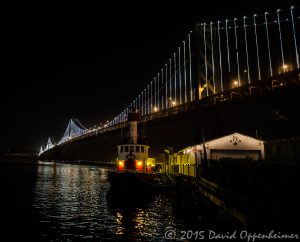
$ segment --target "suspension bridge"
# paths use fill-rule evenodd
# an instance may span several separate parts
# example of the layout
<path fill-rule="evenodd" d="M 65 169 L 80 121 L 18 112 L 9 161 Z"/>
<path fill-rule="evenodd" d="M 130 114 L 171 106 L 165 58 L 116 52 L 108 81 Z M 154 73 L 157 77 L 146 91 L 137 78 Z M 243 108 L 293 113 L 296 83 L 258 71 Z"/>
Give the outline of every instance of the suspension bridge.
<path fill-rule="evenodd" d="M 234 100 L 261 95 L 281 89 L 294 88 L 299 88 L 300 84 L 299 66 L 300 16 L 300 9 L 293 6 L 289 9 L 244 16 L 215 22 L 199 23 L 188 33 L 186 37 L 170 57 L 165 64 L 154 76 L 144 89 L 133 98 L 131 103 L 125 106 L 123 111 L 101 127 L 90 129 L 85 128 L 77 119 L 70 119 L 65 132 L 60 140 L 56 142 L 50 137 L 45 146 L 41 145 L 39 156 L 46 155 L 48 152 L 75 142 L 123 128 L 127 126 L 127 116 L 132 110 L 140 113 L 143 121 L 162 119 L 172 116 L 173 117 L 196 109 L 226 103 L 230 105 Z"/>

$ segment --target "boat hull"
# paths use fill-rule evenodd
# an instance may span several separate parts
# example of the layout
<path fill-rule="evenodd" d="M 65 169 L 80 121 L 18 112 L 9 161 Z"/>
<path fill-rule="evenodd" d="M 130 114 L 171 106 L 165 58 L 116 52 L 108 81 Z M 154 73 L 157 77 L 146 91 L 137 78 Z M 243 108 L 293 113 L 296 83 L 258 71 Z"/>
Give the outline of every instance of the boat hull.
<path fill-rule="evenodd" d="M 162 191 L 167 187 L 161 184 L 161 175 L 159 174 L 140 173 L 128 172 L 120 173 L 114 172 L 109 174 L 110 190 L 107 197 L 110 204 L 121 206 L 135 206 L 141 204 L 145 204 L 151 202 L 157 193 Z"/>

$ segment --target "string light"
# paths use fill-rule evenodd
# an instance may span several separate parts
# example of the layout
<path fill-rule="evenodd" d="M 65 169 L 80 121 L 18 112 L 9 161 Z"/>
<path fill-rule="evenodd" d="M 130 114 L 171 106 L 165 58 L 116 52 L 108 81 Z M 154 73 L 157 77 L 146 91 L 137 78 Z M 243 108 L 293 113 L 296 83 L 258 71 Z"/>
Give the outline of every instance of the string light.
<path fill-rule="evenodd" d="M 252 83 L 251 82 L 250 78 L 250 74 L 249 62 L 248 49 L 247 35 L 246 24 L 246 18 L 248 17 L 244 16 L 243 20 L 244 20 L 243 24 L 244 23 L 243 27 L 244 25 L 244 32 L 245 44 L 246 56 L 247 70 L 248 80 L 248 84 Z"/>
<path fill-rule="evenodd" d="M 213 90 L 214 94 L 216 92 L 215 83 L 215 77 L 214 62 L 214 52 L 213 37 L 213 26 L 212 28 L 213 23 L 211 21 L 210 23 L 211 39 L 211 47 L 212 55 L 211 53 L 212 62 L 212 66 L 213 82 Z"/>
<path fill-rule="evenodd" d="M 160 97 L 159 99 L 160 95 L 160 90 L 159 85 L 160 81 L 159 76 L 160 78 L 160 73 L 158 73 L 157 86 L 157 94 L 158 92 L 157 99 L 157 104 L 159 109 L 160 105 Z"/>
<path fill-rule="evenodd" d="M 272 65 L 271 55 L 270 48 L 269 32 L 268 27 L 268 21 L 267 16 L 268 12 L 265 12 L 264 17 L 265 15 L 265 26 L 266 30 L 267 42 L 268 52 L 269 66 L 270 76 L 273 76 Z"/>
<path fill-rule="evenodd" d="M 165 107 L 167 110 L 168 106 L 168 80 L 167 75 L 168 71 L 167 70 L 168 66 L 169 65 L 165 64 L 166 69 L 165 72 L 165 92 L 166 90 L 165 95 L 166 93 L 165 100 Z"/>
<path fill-rule="evenodd" d="M 172 67 L 171 62 L 171 57 L 169 60 L 169 69 L 170 75 L 169 75 L 170 89 L 170 94 L 169 94 L 172 99 L 172 72 L 171 71 Z"/>
<path fill-rule="evenodd" d="M 282 66 L 285 66 L 285 62 L 284 58 L 283 49 L 282 37 L 281 28 L 280 21 L 279 12 L 282 10 L 278 9 L 277 10 L 277 15 L 278 23 L 278 27 L 280 39 L 281 56 L 282 62 Z"/>
<path fill-rule="evenodd" d="M 219 53 L 219 58 L 220 74 L 220 80 L 221 88 L 221 92 L 223 92 L 223 81 L 222 66 L 222 59 L 221 44 L 220 29 L 220 21 L 217 22 L 218 33 L 218 37 Z"/>
<path fill-rule="evenodd" d="M 181 70 L 180 55 L 180 47 L 178 47 L 179 57 L 179 66 L 178 64 L 179 72 L 179 90 L 180 104 L 182 104 L 182 93 L 181 89 L 182 91 L 181 78 Z"/>
<path fill-rule="evenodd" d="M 174 62 L 173 60 L 174 64 L 174 67 L 175 71 L 174 80 L 175 88 L 174 86 L 175 90 L 175 103 L 177 99 L 177 77 L 176 79 L 177 74 L 176 61 L 176 53 L 173 53 L 174 57 Z"/>
<path fill-rule="evenodd" d="M 192 66 L 191 68 L 192 63 L 191 50 L 191 40 L 190 35 L 192 32 L 192 31 L 188 34 L 189 46 L 189 72 L 190 88 L 190 101 L 193 101 L 193 95 L 192 80 Z"/>
<path fill-rule="evenodd" d="M 228 30 L 228 21 L 229 21 L 227 18 L 225 22 L 226 36 L 227 52 L 227 53 L 228 69 L 230 73 L 230 68 L 231 70 L 230 65 L 231 67 L 230 62 L 230 52 L 229 45 Z M 219 20 L 218 23 L 219 25 Z"/>
<path fill-rule="evenodd" d="M 297 67 L 299 70 L 299 57 L 297 45 L 296 34 L 295 30 L 294 21 L 293 10 L 296 8 L 293 6 L 291 6 L 290 9 L 292 24 L 293 33 L 294 41 L 295 51 L 296 61 Z"/>
<path fill-rule="evenodd" d="M 239 60 L 238 44 L 237 37 L 237 30 L 236 26 L 237 28 L 236 22 L 237 18 L 234 18 L 234 23 L 235 35 L 235 39 L 236 53 L 237 69 L 238 79 L 238 83 L 239 87 L 241 85 L 240 78 L 240 74 L 239 65 L 240 67 Z"/>
<path fill-rule="evenodd" d="M 208 81 L 207 66 L 207 53 L 206 38 L 206 23 L 204 23 L 203 26 L 203 31 L 204 45 L 204 49 L 205 65 L 205 75 L 206 91 L 206 96 L 208 96 Z"/>
<path fill-rule="evenodd" d="M 259 48 L 257 34 L 256 19 L 257 14 L 254 14 L 253 17 L 254 24 L 255 34 L 256 51 L 257 60 L 258 72 L 258 79 L 261 80 L 260 64 L 259 53 Z"/>
<path fill-rule="evenodd" d="M 187 95 L 186 91 L 187 93 L 186 80 L 186 56 L 185 51 L 186 53 L 185 41 L 183 41 L 184 55 L 184 75 L 185 89 L 185 103 L 187 103 Z"/>
<path fill-rule="evenodd" d="M 161 74 L 162 84 L 162 88 L 164 84 L 163 79 L 164 81 L 163 74 L 163 69 L 161 69 Z M 161 97 L 162 101 L 162 111 L 164 109 L 163 100 L 163 92 Z"/>

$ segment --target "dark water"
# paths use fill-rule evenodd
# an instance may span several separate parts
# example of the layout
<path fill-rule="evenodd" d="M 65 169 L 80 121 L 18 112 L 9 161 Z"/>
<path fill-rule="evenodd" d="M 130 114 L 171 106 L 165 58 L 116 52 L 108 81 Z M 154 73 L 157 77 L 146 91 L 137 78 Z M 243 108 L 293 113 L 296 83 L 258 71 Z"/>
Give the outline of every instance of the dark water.
<path fill-rule="evenodd" d="M 196 230 L 207 228 L 215 223 L 222 223 L 224 218 L 218 213 L 206 214 L 207 218 L 199 216 L 199 224 L 184 218 L 179 214 L 184 214 L 184 211 L 177 213 L 172 199 L 163 194 L 156 195 L 149 203 L 134 207 L 120 208 L 111 207 L 106 198 L 110 185 L 107 179 L 110 168 L 97 166 L 90 166 L 66 164 L 55 162 L 40 162 L 33 163 L 13 162 L 0 162 L 1 214 L 1 233 L 0 241 L 124 241 L 171 241 L 164 237 L 166 232 L 171 229 L 178 231 L 191 229 Z"/>

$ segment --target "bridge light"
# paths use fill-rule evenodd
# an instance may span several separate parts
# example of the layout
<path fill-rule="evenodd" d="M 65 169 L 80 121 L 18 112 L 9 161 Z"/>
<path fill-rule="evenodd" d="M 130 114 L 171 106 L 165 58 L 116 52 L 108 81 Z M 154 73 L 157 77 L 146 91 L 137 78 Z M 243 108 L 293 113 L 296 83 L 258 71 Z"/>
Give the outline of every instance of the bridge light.
<path fill-rule="evenodd" d="M 284 64 L 280 66 L 279 69 L 279 74 L 285 73 L 289 71 L 290 67 L 289 65 L 285 64 Z"/>
<path fill-rule="evenodd" d="M 158 108 L 156 107 L 154 107 L 154 112 L 157 112 L 158 110 Z"/>
<path fill-rule="evenodd" d="M 172 103 L 173 108 L 176 104 L 176 102 L 174 100 Z"/>
<path fill-rule="evenodd" d="M 234 81 L 233 82 L 233 88 L 238 87 L 238 81 L 236 80 Z"/>

